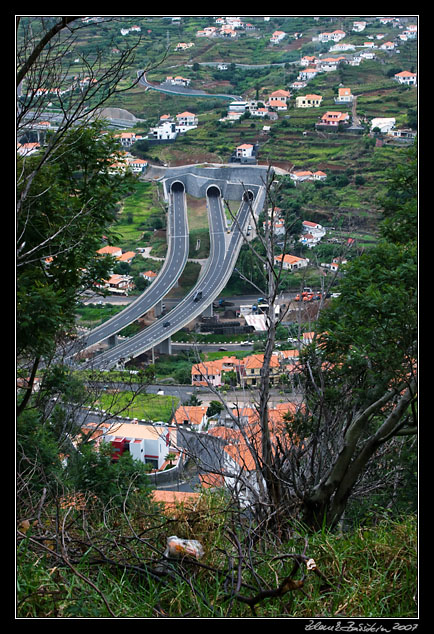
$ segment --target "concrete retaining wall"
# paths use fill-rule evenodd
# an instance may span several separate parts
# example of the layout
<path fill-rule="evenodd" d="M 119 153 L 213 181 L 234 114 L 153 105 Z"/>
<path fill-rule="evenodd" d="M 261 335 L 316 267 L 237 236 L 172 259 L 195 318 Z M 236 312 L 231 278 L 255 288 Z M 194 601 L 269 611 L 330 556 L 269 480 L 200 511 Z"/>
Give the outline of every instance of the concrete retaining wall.
<path fill-rule="evenodd" d="M 255 197 L 260 189 L 266 183 L 267 168 L 260 166 L 233 166 L 211 167 L 186 166 L 167 169 L 164 176 L 164 192 L 167 200 L 172 183 L 179 181 L 183 183 L 187 193 L 197 198 L 206 198 L 208 188 L 212 185 L 216 185 L 220 190 L 222 197 L 227 200 L 241 200 L 246 189 L 252 191 Z"/>

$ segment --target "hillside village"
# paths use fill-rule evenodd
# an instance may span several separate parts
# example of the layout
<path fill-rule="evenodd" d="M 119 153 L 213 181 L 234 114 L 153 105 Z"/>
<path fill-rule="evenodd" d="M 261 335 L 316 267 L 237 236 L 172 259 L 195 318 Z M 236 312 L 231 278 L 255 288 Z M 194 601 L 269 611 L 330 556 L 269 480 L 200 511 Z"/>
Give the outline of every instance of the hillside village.
<path fill-rule="evenodd" d="M 40 573 L 42 556 L 31 560 L 20 576 L 22 609 L 26 616 L 94 615 L 72 583 L 72 607 L 51 609 L 51 586 L 75 565 L 96 606 L 103 598 L 103 614 L 143 614 L 113 592 L 82 561 L 112 566 L 133 596 L 136 585 L 145 597 L 144 617 L 196 616 L 201 576 L 211 571 L 225 586 L 225 595 L 204 600 L 206 617 L 233 613 L 293 617 L 301 604 L 305 614 L 360 617 L 365 605 L 352 609 L 353 599 L 382 586 L 366 613 L 414 615 L 417 593 L 408 579 L 404 603 L 400 584 L 406 574 L 392 568 L 400 556 L 410 579 L 415 565 L 401 547 L 397 553 L 386 543 L 366 555 L 366 566 L 376 581 L 365 582 L 345 548 L 345 532 L 360 524 L 356 547 L 364 553 L 367 526 L 376 531 L 394 514 L 416 513 L 417 470 L 414 445 L 417 368 L 414 338 L 414 283 L 413 170 L 406 183 L 392 175 L 397 165 L 415 169 L 418 137 L 418 16 L 84 16 L 69 19 L 80 36 L 56 58 L 56 72 L 26 73 L 17 90 L 18 131 L 16 142 L 19 188 L 26 217 L 20 214 L 19 361 L 16 380 L 19 429 L 20 548 L 43 544 L 49 572 L 30 587 L 24 580 Z M 223 284 L 208 295 L 202 281 L 214 256 L 219 270 L 238 225 L 235 214 L 250 199 L 229 199 L 238 176 L 267 168 L 272 176 L 259 209 L 252 205 Z M 92 166 L 84 178 L 78 158 L 71 170 L 62 156 L 65 114 L 78 102 L 73 129 L 79 157 Z M 224 250 L 217 252 L 210 197 L 201 180 L 217 180 L 234 185 L 222 202 L 218 235 Z M 210 555 L 223 506 L 248 529 L 242 540 L 231 524 Z M 103 366 L 106 353 L 145 334 L 150 340 Z M 168 269 L 173 285 L 144 309 L 140 299 L 155 290 Z M 182 536 L 202 541 L 197 552 L 169 549 Z M 324 543 L 305 538 L 310 530 L 330 541 L 335 530 L 342 559 Z M 44 518 L 47 491 L 56 488 L 55 521 Z M 142 592 L 142 576 L 152 588 L 168 586 L 170 599 Z M 99 95 L 111 82 L 108 66 L 119 84 L 100 108 Z M 149 516 L 139 497 L 143 490 L 159 506 Z M 95 129 L 91 152 L 79 134 L 88 124 Z M 88 521 L 92 512 L 97 516 L 98 495 L 105 501 L 97 529 Z M 113 320 L 139 303 L 140 309 L 128 323 Z M 322 508 L 318 501 L 321 492 L 342 478 Z M 186 230 L 176 232 L 175 195 L 184 201 L 177 212 Z M 193 589 L 186 604 L 172 581 Z M 37 166 L 26 188 L 19 179 L 32 164 Z M 271 558 L 261 551 L 263 534 L 273 544 Z M 178 323 L 173 316 L 188 298 L 189 310 Z M 88 336 L 108 324 L 113 330 L 89 342 Z M 267 613 L 263 598 L 283 605 Z M 281 600 L 299 572 L 292 590 L 307 589 Z M 130 524 L 130 495 L 139 521 Z M 289 529 L 288 508 L 301 524 Z M 349 451 L 344 476 L 335 473 Z M 42 605 L 25 613 L 29 597 Z M 312 578 L 322 584 L 316 595 L 308 584 Z M 375 576 L 382 565 L 387 571 L 379 584 Z M 44 222 L 54 235 L 43 241 Z M 44 342 L 42 320 L 53 341 Z M 189 176 L 202 184 L 188 190 Z M 76 220 L 82 230 L 82 239 L 73 232 Z M 167 264 L 178 255 L 175 274 Z M 356 471 L 366 457 L 367 473 Z M 203 568 L 192 569 L 206 552 Z M 59 193 L 71 187 L 66 203 Z M 49 444 L 57 432 L 63 443 Z M 151 525 L 157 519 L 157 545 Z M 287 566 L 293 572 L 282 581 Z"/>
<path fill-rule="evenodd" d="M 242 99 L 229 102 L 226 115 L 218 119 L 219 123 L 234 125 L 247 118 L 264 121 L 263 131 L 268 132 L 272 123 L 287 118 L 294 110 L 321 109 L 313 126 L 318 133 L 349 132 L 356 134 L 367 133 L 375 138 L 396 142 L 414 142 L 416 131 L 396 124 L 396 117 L 357 117 L 357 86 L 338 84 L 331 98 L 309 89 L 310 82 L 323 76 L 336 74 L 345 66 L 362 68 L 364 64 L 393 55 L 399 60 L 400 46 L 417 38 L 417 25 L 407 19 L 375 17 L 368 20 L 354 20 L 349 29 L 320 30 L 310 38 L 312 45 L 327 47 L 327 52 L 301 55 L 297 62 L 291 62 L 297 70 L 297 77 L 287 85 L 274 86 L 264 99 Z M 201 128 L 201 115 L 185 110 L 173 115 L 167 112 L 161 113 L 155 124 L 142 132 L 135 129 L 114 132 L 123 153 L 123 160 L 113 164 L 112 169 L 118 171 L 130 170 L 144 179 L 151 166 L 150 160 L 138 157 L 136 149 L 141 142 L 156 147 L 175 142 Z M 258 387 L 262 374 L 263 354 L 253 354 L 239 358 L 232 356 L 191 365 L 191 386 L 219 390 L 230 385 L 240 389 Z M 247 35 L 257 36 L 263 26 L 257 21 L 253 24 L 239 17 L 214 17 L 215 24 L 196 31 L 191 42 L 179 42 L 173 47 L 175 52 L 193 54 L 200 41 L 236 40 Z M 294 389 L 297 380 L 299 347 L 313 342 L 314 332 L 303 332 L 298 347 L 276 350 L 271 359 L 270 372 L 271 385 L 280 385 L 282 381 Z M 225 415 L 208 420 L 205 407 L 182 405 L 165 424 L 180 426 L 200 432 L 226 435 Z M 99 256 L 110 255 L 118 265 L 141 261 L 139 277 L 147 286 L 158 276 L 158 270 L 151 270 L 143 248 L 129 249 L 107 244 L 97 251 Z M 263 332 L 267 311 L 251 305 L 234 314 L 248 337 L 250 333 Z M 102 287 L 109 294 L 126 296 L 137 291 L 133 276 L 114 268 Z M 305 219 L 298 242 L 310 251 L 325 240 L 330 230 L 319 223 Z M 300 187 L 304 182 L 327 183 L 329 175 L 324 169 L 306 169 L 301 165 L 287 172 L 294 185 Z M 260 146 L 256 143 L 241 143 L 232 149 L 230 160 L 243 164 L 257 164 L 260 157 Z M 99 79 L 77 75 L 69 85 L 51 88 L 50 98 L 88 89 L 98 83 Z M 275 256 L 274 265 L 290 273 L 309 267 L 309 257 L 285 253 Z M 157 86 L 172 90 L 193 88 L 194 79 L 175 72 L 165 75 Z M 269 45 L 275 51 L 289 42 L 294 43 L 305 41 L 303 33 L 276 30 L 269 36 Z M 273 224 L 264 217 L 261 230 L 271 229 L 276 237 L 285 234 L 285 214 L 278 207 L 273 212 Z M 417 89 L 417 73 L 406 69 L 391 74 L 389 82 Z M 340 256 L 321 263 L 322 275 L 337 275 L 347 260 Z M 18 142 L 17 151 L 20 156 L 29 156 L 42 149 L 39 141 Z M 305 292 L 293 298 L 292 311 L 300 308 L 296 303 L 305 304 L 321 300 L 321 293 Z M 48 120 L 36 122 L 31 128 L 43 137 L 56 124 Z M 140 441 L 131 437 L 138 434 L 139 427 L 118 430 L 120 434 L 129 439 L 130 452 Z M 143 28 L 137 25 L 120 28 L 121 37 L 126 39 L 141 34 Z M 233 64 L 222 61 L 215 67 L 223 78 Z M 250 413 L 245 417 L 253 427 L 256 423 L 251 402 L 242 407 Z M 285 411 L 284 403 L 275 408 L 269 412 L 281 419 Z M 29 85 L 26 95 L 43 96 L 43 88 L 33 89 Z M 117 443 L 108 425 L 104 438 L 110 440 L 116 449 Z M 374 25 L 375 35 L 359 36 Z M 83 18 L 84 23 L 99 23 L 100 18 Z M 172 24 L 182 23 L 182 18 L 171 17 Z M 159 460 L 157 468 L 166 467 L 164 460 Z M 138 455 L 145 461 L 149 451 Z M 48 258 L 45 263 L 48 271 L 51 262 Z M 263 24 L 269 22 L 271 18 L 263 17 Z M 287 403 L 288 410 L 294 407 L 294 403 Z"/>

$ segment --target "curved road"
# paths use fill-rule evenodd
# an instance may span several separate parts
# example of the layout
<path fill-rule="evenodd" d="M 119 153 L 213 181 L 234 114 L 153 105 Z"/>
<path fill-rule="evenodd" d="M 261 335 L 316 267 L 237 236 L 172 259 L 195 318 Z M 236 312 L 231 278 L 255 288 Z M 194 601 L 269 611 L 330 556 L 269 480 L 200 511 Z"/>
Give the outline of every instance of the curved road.
<path fill-rule="evenodd" d="M 226 284 L 233 270 L 243 239 L 242 233 L 247 225 L 251 206 L 250 202 L 243 200 L 235 221 L 230 235 L 226 234 L 224 211 L 220 196 L 211 194 L 207 197 L 211 242 L 211 250 L 206 269 L 193 290 L 171 311 L 146 329 L 122 343 L 106 351 L 90 360 L 85 366 L 98 369 L 109 369 L 113 367 L 120 361 L 126 361 L 136 357 L 167 339 L 181 328 L 189 323 L 206 309 L 218 295 Z M 203 291 L 201 301 L 194 302 L 194 297 L 197 290 Z"/>
<path fill-rule="evenodd" d="M 189 233 L 184 186 L 171 189 L 168 217 L 168 227 L 169 231 L 168 252 L 163 267 L 158 276 L 146 290 L 135 300 L 119 313 L 76 341 L 74 348 L 81 351 L 86 348 L 109 338 L 118 333 L 125 327 L 132 323 L 151 309 L 167 294 L 176 283 L 182 273 L 187 261 L 189 250 Z"/>
<path fill-rule="evenodd" d="M 193 89 L 181 86 L 174 86 L 173 84 L 164 82 L 158 86 L 152 84 L 147 81 L 144 71 L 138 70 L 137 75 L 139 78 L 139 84 L 147 88 L 164 93 L 181 96 L 192 97 L 205 97 L 229 99 L 237 101 L 241 99 L 241 97 L 227 94 L 218 94 L 206 93 L 205 91 Z"/>

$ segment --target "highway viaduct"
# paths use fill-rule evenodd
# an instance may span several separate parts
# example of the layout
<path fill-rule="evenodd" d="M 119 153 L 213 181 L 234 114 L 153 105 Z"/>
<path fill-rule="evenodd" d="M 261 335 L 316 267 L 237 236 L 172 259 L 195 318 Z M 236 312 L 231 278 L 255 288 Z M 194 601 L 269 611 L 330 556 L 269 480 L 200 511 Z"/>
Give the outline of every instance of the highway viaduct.
<path fill-rule="evenodd" d="M 252 214 L 258 215 L 263 207 L 269 171 L 267 167 L 249 166 L 188 166 L 165 169 L 158 179 L 162 181 L 166 200 L 185 199 L 185 192 L 195 197 L 206 199 L 209 220 L 211 252 L 205 268 L 195 286 L 179 304 L 166 315 L 136 335 L 116 344 L 116 334 L 125 326 L 113 320 L 103 332 L 105 336 L 98 341 L 110 339 L 115 345 L 85 363 L 86 367 L 109 369 L 118 366 L 152 348 L 157 348 L 162 352 L 171 353 L 171 335 L 200 315 L 212 310 L 212 303 L 227 283 L 234 267 Z M 144 308 L 152 302 L 156 305 L 162 300 L 151 290 L 158 284 L 156 279 L 134 303 Z M 228 228 L 224 206 L 226 200 L 239 201 L 240 205 L 236 218 Z M 127 323 L 129 310 L 132 324 L 139 316 L 136 310 L 124 309 L 119 315 L 124 315 L 122 323 Z M 185 248 L 188 252 L 188 226 L 185 222 L 187 239 L 182 243 L 184 267 L 186 259 Z M 197 290 L 201 290 L 204 297 L 195 303 L 193 299 Z M 177 279 L 182 271 L 175 267 L 170 274 Z M 181 239 L 176 233 L 169 236 L 169 256 L 170 240 Z M 181 215 L 186 212 L 179 207 L 177 213 Z M 87 341 L 95 341 L 91 332 Z M 151 297 L 151 302 L 146 300 L 147 295 Z M 173 227 L 177 223 L 174 216 Z M 149 307 L 140 314 L 149 311 Z"/>

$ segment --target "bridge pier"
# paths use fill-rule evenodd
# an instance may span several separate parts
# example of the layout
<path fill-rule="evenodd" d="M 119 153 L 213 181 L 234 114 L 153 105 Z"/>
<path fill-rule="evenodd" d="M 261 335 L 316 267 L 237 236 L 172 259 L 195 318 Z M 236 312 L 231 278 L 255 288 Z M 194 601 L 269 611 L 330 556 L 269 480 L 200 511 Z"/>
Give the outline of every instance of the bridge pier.
<path fill-rule="evenodd" d="M 212 317 L 213 315 L 213 303 L 211 302 L 208 306 L 202 313 L 202 316 L 207 317 Z"/>
<path fill-rule="evenodd" d="M 160 300 L 154 307 L 155 318 L 161 316 L 162 312 L 162 300 Z"/>
<path fill-rule="evenodd" d="M 158 347 L 160 354 L 172 354 L 171 341 L 170 335 L 169 337 L 157 345 L 156 347 Z"/>
<path fill-rule="evenodd" d="M 110 348 L 111 348 L 117 345 L 118 341 L 117 334 L 113 334 L 115 335 L 110 336 L 107 340 L 109 347 Z"/>

